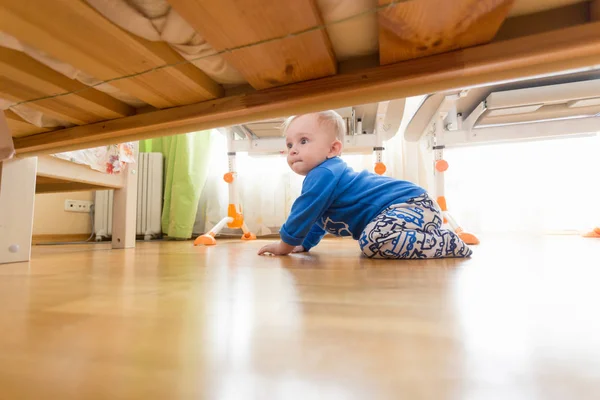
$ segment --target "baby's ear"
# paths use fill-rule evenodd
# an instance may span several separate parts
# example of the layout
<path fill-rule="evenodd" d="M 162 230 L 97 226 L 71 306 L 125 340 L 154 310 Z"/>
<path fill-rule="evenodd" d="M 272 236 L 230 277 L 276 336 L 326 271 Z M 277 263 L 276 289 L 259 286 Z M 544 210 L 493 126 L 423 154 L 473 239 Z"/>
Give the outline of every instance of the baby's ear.
<path fill-rule="evenodd" d="M 343 147 L 342 142 L 338 139 L 336 139 L 332 144 L 330 150 L 329 155 L 333 157 L 341 154 L 342 148 Z"/>

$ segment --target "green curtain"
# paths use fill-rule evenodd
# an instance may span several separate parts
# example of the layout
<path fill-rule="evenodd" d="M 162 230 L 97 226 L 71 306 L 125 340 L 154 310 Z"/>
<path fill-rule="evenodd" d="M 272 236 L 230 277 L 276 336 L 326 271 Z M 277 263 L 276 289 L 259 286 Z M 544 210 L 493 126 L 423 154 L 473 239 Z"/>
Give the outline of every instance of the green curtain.
<path fill-rule="evenodd" d="M 162 220 L 162 232 L 172 239 L 187 239 L 191 238 L 201 192 L 207 179 L 210 144 L 210 131 L 200 131 L 191 133 L 139 141 L 139 152 L 161 152 L 164 157 L 164 186 Z"/>

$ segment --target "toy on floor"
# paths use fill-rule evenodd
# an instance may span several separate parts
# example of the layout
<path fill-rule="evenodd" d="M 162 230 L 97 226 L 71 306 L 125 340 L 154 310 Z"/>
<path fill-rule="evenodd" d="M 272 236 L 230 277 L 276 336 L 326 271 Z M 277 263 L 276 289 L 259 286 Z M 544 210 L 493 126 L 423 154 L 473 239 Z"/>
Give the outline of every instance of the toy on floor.
<path fill-rule="evenodd" d="M 229 172 L 225 174 L 223 178 L 229 185 L 229 198 L 230 202 L 228 206 L 228 216 L 219 221 L 209 232 L 198 237 L 194 240 L 194 245 L 215 245 L 216 241 L 215 237 L 226 224 L 230 228 L 243 230 L 242 240 L 256 240 L 256 235 L 250 232 L 244 221 L 241 205 L 239 204 L 236 181 L 237 177 L 237 173 L 235 171 L 235 153 L 228 153 L 229 159 Z"/>

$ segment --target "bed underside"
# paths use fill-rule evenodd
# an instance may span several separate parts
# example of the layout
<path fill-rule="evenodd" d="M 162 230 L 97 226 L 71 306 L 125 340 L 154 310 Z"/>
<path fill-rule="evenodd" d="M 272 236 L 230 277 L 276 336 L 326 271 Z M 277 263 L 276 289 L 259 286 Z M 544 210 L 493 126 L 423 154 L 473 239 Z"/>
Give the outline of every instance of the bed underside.
<path fill-rule="evenodd" d="M 50 2 L 7 0 L 0 5 L 1 32 L 0 37 L 0 106 L 4 111 L 17 153 L 23 156 L 61 152 L 286 116 L 296 113 L 382 101 L 469 86 L 595 67 L 600 64 L 600 42 L 599 1 L 557 0 L 496 0 L 440 2 L 432 0 L 395 1 L 389 0 L 286 0 L 203 1 L 199 0 L 66 0 Z"/>

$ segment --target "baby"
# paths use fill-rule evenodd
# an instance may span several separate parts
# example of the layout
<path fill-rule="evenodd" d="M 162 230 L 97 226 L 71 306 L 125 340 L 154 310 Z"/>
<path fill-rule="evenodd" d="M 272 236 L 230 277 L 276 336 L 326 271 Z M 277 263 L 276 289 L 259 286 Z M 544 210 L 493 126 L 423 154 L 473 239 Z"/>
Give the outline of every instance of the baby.
<path fill-rule="evenodd" d="M 263 246 L 257 254 L 287 255 L 292 252 L 305 252 L 317 245 L 327 232 L 340 236 L 351 236 L 358 241 L 363 254 L 370 258 L 403 259 L 426 258 L 469 257 L 473 251 L 453 232 L 442 228 L 443 217 L 440 208 L 424 189 L 410 182 L 377 175 L 367 171 L 355 172 L 339 157 L 342 151 L 345 122 L 334 110 L 290 117 L 282 126 L 288 151 L 287 163 L 294 172 L 305 177 L 300 195 L 293 204 L 290 215 L 280 230 L 281 241 Z"/>

